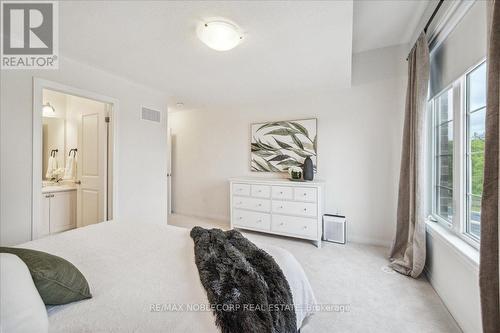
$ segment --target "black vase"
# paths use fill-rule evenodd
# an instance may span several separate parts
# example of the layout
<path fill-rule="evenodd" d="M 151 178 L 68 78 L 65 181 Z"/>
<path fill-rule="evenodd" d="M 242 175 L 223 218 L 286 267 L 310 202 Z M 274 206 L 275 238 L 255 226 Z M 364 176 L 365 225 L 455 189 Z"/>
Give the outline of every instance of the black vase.
<path fill-rule="evenodd" d="M 309 156 L 304 160 L 303 167 L 303 179 L 306 180 L 310 181 L 313 180 L 314 176 L 314 168 L 313 163 L 310 157 Z"/>

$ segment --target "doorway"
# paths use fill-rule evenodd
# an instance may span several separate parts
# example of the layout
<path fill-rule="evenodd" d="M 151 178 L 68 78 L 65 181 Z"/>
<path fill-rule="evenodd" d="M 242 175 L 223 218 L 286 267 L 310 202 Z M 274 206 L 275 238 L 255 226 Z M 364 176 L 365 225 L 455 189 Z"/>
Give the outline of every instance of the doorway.
<path fill-rule="evenodd" d="M 94 224 L 113 219 L 116 206 L 114 194 L 116 187 L 113 176 L 115 168 L 116 151 L 115 153 L 116 117 L 117 102 L 113 99 L 43 80 L 35 80 L 34 98 L 33 175 L 33 202 L 32 239 L 44 237 L 48 235 Z"/>

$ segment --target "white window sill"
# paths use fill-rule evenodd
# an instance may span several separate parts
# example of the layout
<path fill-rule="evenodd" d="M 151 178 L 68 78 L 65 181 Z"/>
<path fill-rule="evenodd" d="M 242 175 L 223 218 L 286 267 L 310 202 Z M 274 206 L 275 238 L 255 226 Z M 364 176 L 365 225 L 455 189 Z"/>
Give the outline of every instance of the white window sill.
<path fill-rule="evenodd" d="M 427 232 L 432 236 L 441 240 L 462 258 L 466 260 L 466 261 L 476 269 L 479 267 L 479 250 L 475 248 L 462 239 L 442 225 L 436 222 L 426 220 L 426 228 Z"/>

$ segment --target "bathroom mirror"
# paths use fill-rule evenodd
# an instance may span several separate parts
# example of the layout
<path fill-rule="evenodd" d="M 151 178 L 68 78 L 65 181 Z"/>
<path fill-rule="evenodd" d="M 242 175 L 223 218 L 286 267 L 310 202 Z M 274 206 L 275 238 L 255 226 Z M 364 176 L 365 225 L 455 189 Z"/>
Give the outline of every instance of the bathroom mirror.
<path fill-rule="evenodd" d="M 65 149 L 65 118 L 43 117 L 43 137 L 42 172 L 42 180 L 49 180 L 52 178 L 47 174 L 48 166 L 48 162 L 51 155 L 55 158 L 56 162 L 57 168 L 64 168 L 65 164 L 65 158 L 66 154 Z"/>

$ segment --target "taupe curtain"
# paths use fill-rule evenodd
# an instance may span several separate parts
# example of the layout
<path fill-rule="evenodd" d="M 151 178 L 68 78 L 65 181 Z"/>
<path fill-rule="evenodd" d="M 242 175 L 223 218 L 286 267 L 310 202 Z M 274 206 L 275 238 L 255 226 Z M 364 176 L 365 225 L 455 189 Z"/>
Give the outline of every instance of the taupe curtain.
<path fill-rule="evenodd" d="M 487 64 L 488 72 L 486 122 L 485 152 L 483 194 L 481 206 L 481 230 L 480 253 L 480 289 L 483 331 L 485 333 L 500 333 L 499 279 L 499 217 L 498 213 L 499 195 L 499 101 L 500 51 L 500 0 L 493 0 L 488 2 L 488 47 Z"/>
<path fill-rule="evenodd" d="M 424 180 L 425 115 L 429 80 L 429 51 L 426 36 L 422 33 L 410 53 L 408 59 L 408 78 L 405 113 L 402 147 L 397 214 L 397 226 L 395 238 L 390 253 L 390 266 L 399 273 L 411 276 L 415 278 L 421 274 L 425 264 L 426 249 L 425 238 L 424 193 L 425 193 Z"/>

